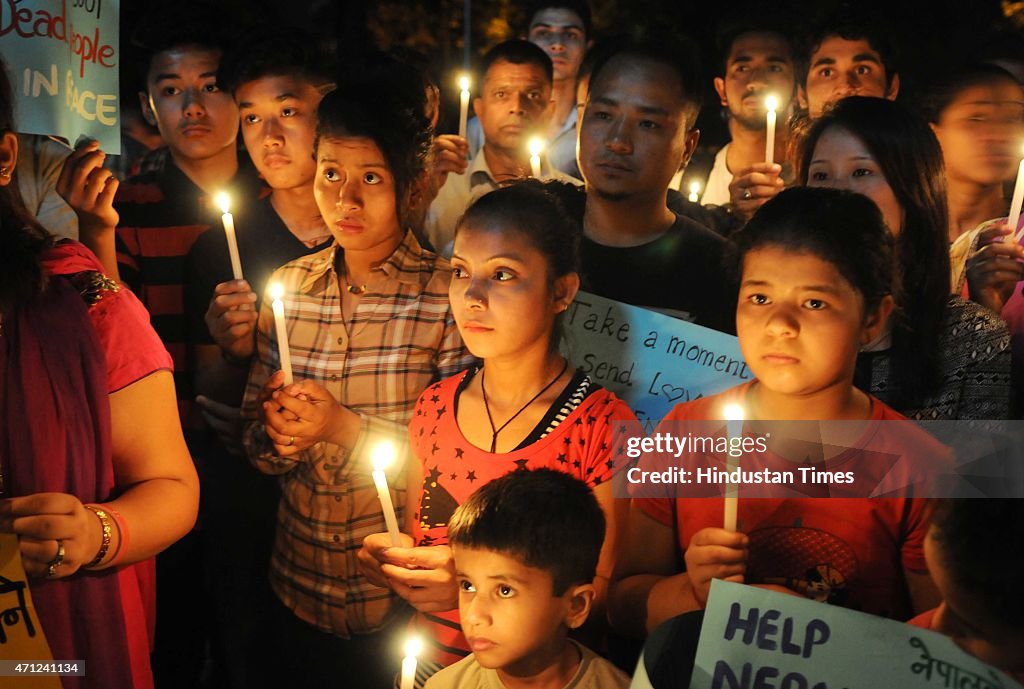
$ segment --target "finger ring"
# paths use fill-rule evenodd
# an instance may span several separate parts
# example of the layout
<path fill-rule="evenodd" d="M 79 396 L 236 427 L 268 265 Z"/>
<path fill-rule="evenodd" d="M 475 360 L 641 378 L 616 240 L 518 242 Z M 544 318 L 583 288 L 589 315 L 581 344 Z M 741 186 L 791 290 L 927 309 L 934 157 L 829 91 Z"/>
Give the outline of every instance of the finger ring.
<path fill-rule="evenodd" d="M 46 575 L 48 578 L 52 578 L 56 576 L 56 568 L 60 566 L 63 563 L 65 555 L 65 549 L 62 540 L 58 539 L 56 540 L 57 546 L 56 556 L 52 560 L 47 563 L 47 571 Z"/>
<path fill-rule="evenodd" d="M 290 438 L 288 444 L 290 446 L 294 445 L 295 440 L 295 436 L 290 436 Z"/>
<path fill-rule="evenodd" d="M 751 199 L 752 195 L 750 189 L 746 188 L 743 193 L 743 200 L 747 200 Z"/>

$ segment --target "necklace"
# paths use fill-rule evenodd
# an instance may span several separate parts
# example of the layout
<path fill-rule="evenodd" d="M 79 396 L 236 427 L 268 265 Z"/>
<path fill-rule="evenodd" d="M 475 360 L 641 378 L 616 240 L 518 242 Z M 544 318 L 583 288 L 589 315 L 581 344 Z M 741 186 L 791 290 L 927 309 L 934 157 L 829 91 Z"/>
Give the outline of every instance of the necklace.
<path fill-rule="evenodd" d="M 498 434 L 537 400 L 542 395 L 558 381 L 568 368 L 568 361 L 566 360 L 562 368 L 557 375 L 532 398 L 514 414 L 499 427 L 496 429 L 489 405 L 485 384 L 485 365 L 481 370 L 481 389 L 486 413 L 492 432 L 492 440 L 489 453 L 494 454 L 496 450 L 496 443 Z"/>
<path fill-rule="evenodd" d="M 367 289 L 367 284 L 358 285 L 352 284 L 350 282 L 346 271 L 343 275 L 346 285 L 346 291 L 351 294 L 356 295 L 360 295 L 364 293 Z"/>

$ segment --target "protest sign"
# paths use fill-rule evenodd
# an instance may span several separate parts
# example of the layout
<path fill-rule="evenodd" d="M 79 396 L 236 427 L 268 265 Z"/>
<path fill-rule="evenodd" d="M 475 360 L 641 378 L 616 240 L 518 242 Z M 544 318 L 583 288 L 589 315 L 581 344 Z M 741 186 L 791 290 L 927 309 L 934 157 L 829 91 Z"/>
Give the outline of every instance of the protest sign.
<path fill-rule="evenodd" d="M 37 662 L 52 660 L 52 655 L 35 610 L 22 560 L 17 536 L 13 534 L 0 534 L 0 660 L 25 661 Z M 0 685 L 14 687 L 22 686 L 42 689 L 61 688 L 61 682 L 58 676 L 39 675 L 18 680 L 8 677 L 0 680 Z"/>
<path fill-rule="evenodd" d="M 73 145 L 81 135 L 98 140 L 107 153 L 120 154 L 119 97 L 119 0 L 0 0 L 0 49 L 8 65 L 16 100 L 16 118 L 19 132 L 63 136 Z"/>
<path fill-rule="evenodd" d="M 628 305 L 581 291 L 566 315 L 570 360 L 597 382 L 622 398 L 633 409 L 647 432 L 677 404 L 719 392 L 752 379 L 753 375 L 743 360 L 736 337 L 645 309 Z"/>
<path fill-rule="evenodd" d="M 846 689 L 884 686 L 905 689 L 945 688 L 1008 689 L 1022 687 L 1004 674 L 964 652 L 949 637 L 891 620 L 764 589 L 715 580 L 708 599 L 690 689 Z"/>

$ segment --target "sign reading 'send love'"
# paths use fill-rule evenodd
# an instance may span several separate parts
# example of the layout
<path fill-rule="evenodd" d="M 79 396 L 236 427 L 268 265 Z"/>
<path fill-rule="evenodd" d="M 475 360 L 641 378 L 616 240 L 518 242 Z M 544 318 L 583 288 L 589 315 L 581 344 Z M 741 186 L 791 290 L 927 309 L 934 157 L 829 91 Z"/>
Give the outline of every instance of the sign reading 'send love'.
<path fill-rule="evenodd" d="M 720 392 L 750 380 L 753 376 L 742 357 L 736 337 L 649 310 L 625 304 L 581 291 L 566 313 L 570 360 L 594 380 L 620 397 L 630 406 L 648 433 L 677 404 Z"/>
<path fill-rule="evenodd" d="M 7 63 L 15 91 L 17 125 L 20 132 L 61 136 L 73 143 L 82 135 L 98 140 L 105 151 L 114 154 L 120 153 L 118 93 L 119 56 L 118 39 L 119 0 L 0 0 L 0 49 Z"/>

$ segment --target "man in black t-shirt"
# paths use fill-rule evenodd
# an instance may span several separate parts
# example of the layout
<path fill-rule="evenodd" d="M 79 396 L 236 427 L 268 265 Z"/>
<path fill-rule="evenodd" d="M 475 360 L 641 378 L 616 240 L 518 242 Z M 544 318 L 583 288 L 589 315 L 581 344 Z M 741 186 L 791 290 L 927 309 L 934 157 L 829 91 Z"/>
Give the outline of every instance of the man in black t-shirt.
<path fill-rule="evenodd" d="M 642 43 L 626 44 L 605 56 L 595 65 L 579 135 L 579 162 L 587 189 L 583 224 L 585 235 L 582 252 L 586 288 L 602 296 L 662 312 L 726 332 L 734 332 L 735 292 L 722 264 L 727 241 L 704 226 L 674 213 L 666 204 L 666 192 L 673 175 L 686 165 L 699 140 L 699 132 L 693 128 L 701 105 L 695 53 L 686 43 L 667 37 L 662 40 L 649 38 Z"/>

